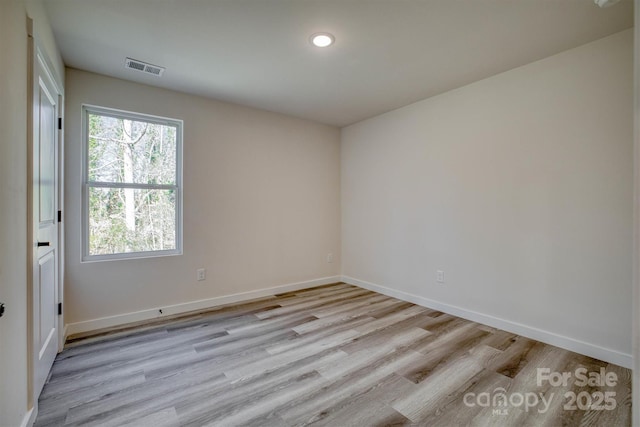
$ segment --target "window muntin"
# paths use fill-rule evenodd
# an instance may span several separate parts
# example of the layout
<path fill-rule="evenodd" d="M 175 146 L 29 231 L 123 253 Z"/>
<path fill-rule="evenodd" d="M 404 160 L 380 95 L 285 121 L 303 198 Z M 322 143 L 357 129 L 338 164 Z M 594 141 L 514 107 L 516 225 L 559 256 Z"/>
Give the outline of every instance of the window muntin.
<path fill-rule="evenodd" d="M 83 109 L 84 149 L 84 236 L 83 260 L 90 261 L 181 254 L 181 224 L 182 198 L 181 177 L 182 121 L 85 105 Z"/>

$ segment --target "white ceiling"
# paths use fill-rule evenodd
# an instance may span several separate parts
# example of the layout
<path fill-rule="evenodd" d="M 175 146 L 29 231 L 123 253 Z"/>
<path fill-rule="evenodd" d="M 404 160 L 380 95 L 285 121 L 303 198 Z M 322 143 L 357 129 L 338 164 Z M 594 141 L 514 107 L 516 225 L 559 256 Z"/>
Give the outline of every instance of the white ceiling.
<path fill-rule="evenodd" d="M 601 9 L 591 0 L 45 0 L 51 23 L 65 63 L 71 67 L 296 116 L 334 125 L 343 126 L 467 84 L 634 26 L 632 0 L 623 0 L 612 7 Z M 149 76 L 124 68 L 125 56 L 167 67 L 163 77 Z M 310 45 L 308 36 L 321 30 L 335 34 L 336 44 L 321 50 Z"/>

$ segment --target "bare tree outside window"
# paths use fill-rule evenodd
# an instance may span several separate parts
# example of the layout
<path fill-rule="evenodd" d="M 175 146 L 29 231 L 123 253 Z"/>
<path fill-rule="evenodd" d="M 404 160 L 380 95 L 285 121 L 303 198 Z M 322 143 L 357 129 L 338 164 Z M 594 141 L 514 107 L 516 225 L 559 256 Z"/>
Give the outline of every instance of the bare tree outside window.
<path fill-rule="evenodd" d="M 104 259 L 116 254 L 139 254 L 143 256 L 180 253 L 180 184 L 181 122 L 177 121 L 89 107 L 85 107 L 86 180 L 85 184 L 85 258 Z"/>

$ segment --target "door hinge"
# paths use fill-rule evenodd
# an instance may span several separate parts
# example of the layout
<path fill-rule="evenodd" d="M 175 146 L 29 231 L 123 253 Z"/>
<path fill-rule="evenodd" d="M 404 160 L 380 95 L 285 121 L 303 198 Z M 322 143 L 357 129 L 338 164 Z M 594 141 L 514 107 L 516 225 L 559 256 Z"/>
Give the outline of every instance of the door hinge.
<path fill-rule="evenodd" d="M 58 314 L 59 316 L 62 315 L 62 303 L 58 303 Z"/>
<path fill-rule="evenodd" d="M 58 118 L 58 130 L 62 130 L 62 118 L 60 118 L 62 117 Z"/>
<path fill-rule="evenodd" d="M 62 212 L 60 209 L 58 212 L 58 223 L 61 223 L 62 221 Z"/>

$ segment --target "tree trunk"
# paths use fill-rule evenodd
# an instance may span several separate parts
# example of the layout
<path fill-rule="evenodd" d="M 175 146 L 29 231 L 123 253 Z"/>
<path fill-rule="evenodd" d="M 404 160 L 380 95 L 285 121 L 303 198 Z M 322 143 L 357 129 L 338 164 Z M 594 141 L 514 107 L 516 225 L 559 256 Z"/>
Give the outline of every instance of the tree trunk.
<path fill-rule="evenodd" d="M 124 139 L 126 142 L 124 145 L 124 182 L 131 183 L 133 182 L 133 148 L 132 127 L 132 122 L 129 120 L 123 120 L 124 134 Z M 126 226 L 129 231 L 135 231 L 136 226 L 135 221 L 135 189 L 124 188 L 125 206 L 125 220 Z"/>

